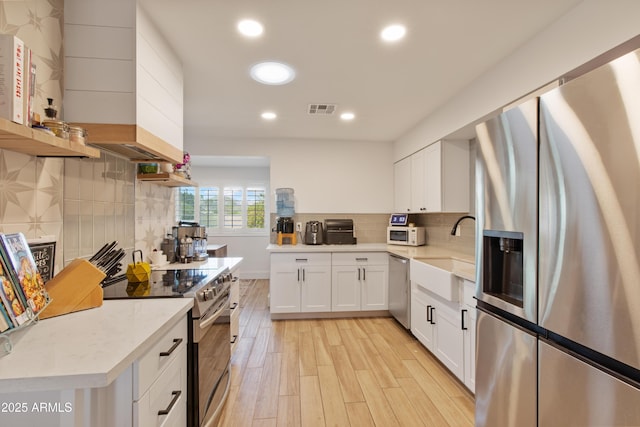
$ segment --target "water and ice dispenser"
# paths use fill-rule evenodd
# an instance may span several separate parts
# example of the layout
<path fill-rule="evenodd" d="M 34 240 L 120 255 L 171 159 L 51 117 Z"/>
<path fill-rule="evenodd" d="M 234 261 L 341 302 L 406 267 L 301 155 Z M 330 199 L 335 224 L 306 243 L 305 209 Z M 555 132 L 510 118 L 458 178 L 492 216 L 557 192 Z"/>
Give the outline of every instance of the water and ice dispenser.
<path fill-rule="evenodd" d="M 523 308 L 523 302 L 523 233 L 502 231 L 485 230 L 483 234 L 483 292 L 500 299 L 508 303 Z"/>

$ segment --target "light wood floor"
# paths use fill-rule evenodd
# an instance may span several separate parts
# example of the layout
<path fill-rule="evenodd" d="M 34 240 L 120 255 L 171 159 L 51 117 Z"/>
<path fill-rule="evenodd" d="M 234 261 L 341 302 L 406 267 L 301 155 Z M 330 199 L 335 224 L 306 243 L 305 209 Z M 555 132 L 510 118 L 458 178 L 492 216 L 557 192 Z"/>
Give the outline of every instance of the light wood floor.
<path fill-rule="evenodd" d="M 421 426 L 442 427 L 473 426 L 474 401 L 472 396 L 422 345 L 391 318 L 330 319 L 314 320 L 271 320 L 268 307 L 268 280 L 257 280 L 241 288 L 240 339 L 232 358 L 231 389 L 219 426 L 380 426 Z"/>

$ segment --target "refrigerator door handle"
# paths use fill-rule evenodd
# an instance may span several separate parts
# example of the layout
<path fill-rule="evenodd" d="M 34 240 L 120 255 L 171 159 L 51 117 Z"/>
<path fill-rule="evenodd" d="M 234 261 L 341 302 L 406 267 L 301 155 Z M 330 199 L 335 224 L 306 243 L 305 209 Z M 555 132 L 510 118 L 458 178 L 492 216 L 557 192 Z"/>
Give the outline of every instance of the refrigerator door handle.
<path fill-rule="evenodd" d="M 467 309 L 462 309 L 461 312 L 461 329 L 464 330 L 468 330 L 468 329 L 465 325 L 465 316 L 467 312 Z"/>

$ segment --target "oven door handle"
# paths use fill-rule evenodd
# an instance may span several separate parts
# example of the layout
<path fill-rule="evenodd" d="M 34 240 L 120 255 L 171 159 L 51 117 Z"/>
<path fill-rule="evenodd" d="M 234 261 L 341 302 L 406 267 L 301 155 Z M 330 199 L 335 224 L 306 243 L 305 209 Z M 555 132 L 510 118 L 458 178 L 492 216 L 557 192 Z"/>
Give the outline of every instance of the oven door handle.
<path fill-rule="evenodd" d="M 204 329 L 211 325 L 225 310 L 226 303 L 223 302 L 219 307 L 219 309 L 212 314 L 211 317 L 206 320 L 201 321 L 199 325 L 200 329 Z M 203 319 L 207 317 L 207 316 L 206 312 L 204 317 L 203 315 Z"/>

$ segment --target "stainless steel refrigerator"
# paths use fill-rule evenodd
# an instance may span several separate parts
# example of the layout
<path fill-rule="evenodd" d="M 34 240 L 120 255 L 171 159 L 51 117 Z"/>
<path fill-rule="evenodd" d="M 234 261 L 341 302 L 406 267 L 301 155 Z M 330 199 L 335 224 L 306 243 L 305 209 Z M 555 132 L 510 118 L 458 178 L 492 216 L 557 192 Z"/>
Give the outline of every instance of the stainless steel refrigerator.
<path fill-rule="evenodd" d="M 478 317 L 477 330 L 476 426 L 640 426 L 640 51 L 635 51 L 594 70 L 477 127 L 479 145 L 477 168 L 478 213 L 477 276 Z"/>

